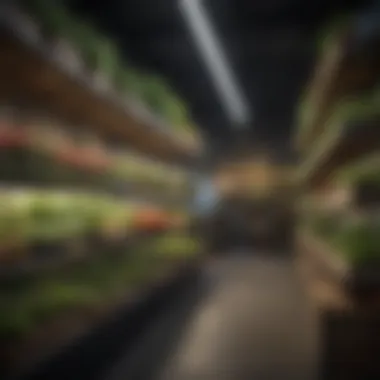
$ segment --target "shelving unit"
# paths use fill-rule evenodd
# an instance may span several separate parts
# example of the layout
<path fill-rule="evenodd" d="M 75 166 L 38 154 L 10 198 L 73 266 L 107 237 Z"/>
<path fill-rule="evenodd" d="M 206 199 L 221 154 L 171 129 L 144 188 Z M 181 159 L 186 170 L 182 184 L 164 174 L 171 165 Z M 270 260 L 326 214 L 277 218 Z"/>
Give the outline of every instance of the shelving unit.
<path fill-rule="evenodd" d="M 0 27 L 2 31 L 1 45 L 2 55 L 0 62 L 0 73 L 3 84 L 0 95 L 0 99 L 8 101 L 10 97 L 21 104 L 37 108 L 41 106 L 58 116 L 63 120 L 68 120 L 70 124 L 89 127 L 109 139 L 123 142 L 136 148 L 144 153 L 163 160 L 189 165 L 199 152 L 199 146 L 194 146 L 194 142 L 182 139 L 164 122 L 150 112 L 141 104 L 127 95 L 122 98 L 110 87 L 99 86 L 94 76 L 77 63 L 75 58 L 57 49 L 53 50 L 36 36 L 32 38 L 33 32 L 24 15 L 18 8 L 3 6 L 1 14 Z"/>
<path fill-rule="evenodd" d="M 360 42 L 355 33 L 355 14 L 331 35 L 324 47 L 313 78 L 307 86 L 309 90 L 301 106 L 301 113 L 295 144 L 301 156 L 301 162 L 298 169 L 297 179 L 306 201 L 299 210 L 301 220 L 297 238 L 297 265 L 309 296 L 321 315 L 324 379 L 338 379 L 377 378 L 380 374 L 380 368 L 374 351 L 378 350 L 380 343 L 376 333 L 380 326 L 380 226 L 378 222 L 378 209 L 369 205 L 364 206 L 358 199 L 362 191 L 360 177 L 372 183 L 377 177 L 373 159 L 380 150 L 380 109 L 379 104 L 380 53 L 379 36 L 375 34 Z M 371 185 L 371 193 L 366 192 L 367 202 L 380 197 L 380 189 Z M 362 163 L 367 157 L 369 164 Z"/>
<path fill-rule="evenodd" d="M 314 74 L 308 86 L 308 90 L 301 104 L 299 115 L 299 124 L 295 142 L 299 151 L 306 152 L 313 143 L 317 139 L 326 131 L 330 115 L 339 104 L 346 99 L 358 94 L 367 92 L 379 84 L 378 80 L 380 73 L 380 62 L 379 43 L 375 35 L 363 44 L 355 40 L 355 33 L 354 24 L 352 19 L 327 37 L 321 53 L 320 59 L 317 63 Z"/>
<path fill-rule="evenodd" d="M 201 152 L 201 146 L 192 133 L 170 126 L 170 122 L 129 93 L 120 92 L 101 72 L 87 68 L 82 58 L 64 38 L 46 38 L 35 19 L 28 16 L 17 1 L 0 4 L 0 82 L 0 201 L 3 206 L 0 213 L 0 376 L 26 372 L 49 358 L 50 354 L 67 346 L 100 324 L 120 307 L 139 297 L 147 297 L 141 291 L 170 283 L 183 267 L 195 265 L 202 253 L 202 243 L 190 232 L 191 214 L 188 206 L 192 196 L 191 176 Z"/>

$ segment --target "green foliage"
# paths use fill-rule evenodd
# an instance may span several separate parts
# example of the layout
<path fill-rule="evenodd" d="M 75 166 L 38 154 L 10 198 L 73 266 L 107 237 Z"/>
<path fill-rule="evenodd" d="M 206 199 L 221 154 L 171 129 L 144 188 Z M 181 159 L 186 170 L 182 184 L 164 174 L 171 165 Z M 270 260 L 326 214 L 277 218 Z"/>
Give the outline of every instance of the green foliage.
<path fill-rule="evenodd" d="M 72 44 L 81 54 L 83 59 L 87 66 L 93 69 L 97 69 L 100 65 L 102 53 L 101 45 L 100 41 L 101 37 L 91 25 L 90 23 L 83 21 L 77 21 L 73 23 L 71 28 L 68 32 L 68 37 Z"/>
<path fill-rule="evenodd" d="M 127 59 L 120 57 L 119 63 L 116 69 L 115 74 L 115 83 L 117 88 L 123 93 L 128 93 L 139 99 L 144 99 L 144 85 L 146 81 L 146 74 L 145 74 L 129 63 Z"/>
<path fill-rule="evenodd" d="M 144 101 L 152 111 L 158 114 L 162 114 L 164 110 L 164 107 L 168 97 L 167 93 L 168 93 L 166 86 L 162 80 L 162 79 L 156 76 L 150 75 L 145 75 L 142 79 L 142 93 L 141 95 Z"/>
<path fill-rule="evenodd" d="M 113 224 L 124 228 L 127 232 L 133 212 L 133 208 L 129 208 L 127 203 L 120 201 L 116 201 L 111 198 L 78 194 L 44 193 L 32 192 L 24 196 L 26 200 L 21 201 L 12 194 L 3 194 L 0 199 L 3 205 L 0 209 L 0 240 L 3 247 L 19 245 L 28 245 L 32 242 L 48 242 L 80 236 L 88 232 L 99 233 L 105 224 L 111 220 Z"/>
<path fill-rule="evenodd" d="M 372 117 L 376 116 L 380 116 L 380 97 L 371 94 L 368 96 L 361 96 L 344 102 L 339 105 L 334 112 L 330 120 L 331 124 L 333 125 L 341 123 L 345 121 L 358 121 L 365 120 Z"/>
<path fill-rule="evenodd" d="M 114 297 L 125 293 L 128 288 L 146 283 L 156 275 L 158 271 L 165 268 L 168 259 L 179 259 L 199 252 L 199 243 L 184 235 L 180 236 L 176 235 L 158 238 L 144 244 L 130 252 L 120 252 L 120 256 L 108 256 L 105 251 L 104 256 L 98 256 L 84 265 L 74 268 L 68 273 L 49 275 L 45 278 L 36 279 L 33 283 L 26 283 L 11 294 L 7 294 L 5 289 L 0 291 L 0 301 L 3 308 L 0 314 L 0 337 L 13 339 L 23 336 L 42 324 L 51 320 L 69 310 L 92 309 L 101 303 L 106 304 Z"/>
<path fill-rule="evenodd" d="M 74 284 L 66 283 L 53 283 L 51 284 L 45 284 L 44 288 L 37 288 L 34 297 L 31 301 L 31 313 L 33 313 L 33 317 L 36 321 L 40 321 L 42 322 L 61 312 L 74 307 L 90 305 L 97 302 L 96 293 L 89 287 L 86 288 L 85 286 L 79 287 Z"/>
<path fill-rule="evenodd" d="M 339 17 L 329 22 L 323 29 L 318 38 L 318 46 L 321 57 L 331 54 L 331 50 L 335 48 L 337 45 L 342 43 L 342 36 L 346 30 L 348 30 L 353 19 L 352 14 L 344 14 Z M 358 98 L 343 104 L 336 110 L 335 117 L 339 124 L 339 119 L 356 118 L 367 117 L 369 113 L 373 113 L 377 108 L 377 113 L 379 113 L 379 90 L 376 97 L 368 98 Z M 314 119 L 316 111 L 316 105 L 312 103 L 307 91 L 300 102 L 298 117 L 298 122 L 300 130 L 300 133 L 306 133 L 307 129 L 310 124 L 310 120 Z"/>
<path fill-rule="evenodd" d="M 114 85 L 119 91 L 130 93 L 143 102 L 155 113 L 177 128 L 185 128 L 189 126 L 189 118 L 184 105 L 172 91 L 162 78 L 152 74 L 141 72 L 130 64 L 126 58 L 120 56 L 117 46 L 108 38 L 98 33 L 91 23 L 77 19 L 69 13 L 61 1 L 55 0 L 35 0 L 23 2 L 25 6 L 51 34 L 66 38 L 82 56 L 86 65 L 92 69 L 99 69 Z"/>
<path fill-rule="evenodd" d="M 320 237 L 329 239 L 336 234 L 339 229 L 341 223 L 342 217 L 338 215 L 320 215 L 318 216 L 311 217 L 308 223 L 314 232 Z"/>
<path fill-rule="evenodd" d="M 31 240 L 42 241 L 48 241 L 70 237 L 72 237 L 81 230 L 81 225 L 80 221 L 77 217 L 77 213 L 72 202 L 67 198 L 61 195 L 49 195 L 45 194 L 42 196 L 36 196 L 31 203 L 29 210 L 29 219 L 33 227 L 31 231 L 30 238 Z"/>
<path fill-rule="evenodd" d="M 172 123 L 174 127 L 176 127 L 179 129 L 185 129 L 189 126 L 188 119 L 189 119 L 185 105 L 177 98 L 173 94 L 169 94 L 167 99 L 164 105 L 163 113 L 164 117 Z"/>
<path fill-rule="evenodd" d="M 326 123 L 326 130 L 316 141 L 310 154 L 307 161 L 309 165 L 313 164 L 324 151 L 332 144 L 339 139 L 346 129 L 348 122 L 353 123 L 357 123 L 360 128 L 360 122 L 364 122 L 368 120 L 372 120 L 380 117 L 380 98 L 376 93 L 372 93 L 366 96 L 362 96 L 342 102 L 338 105 Z"/>
<path fill-rule="evenodd" d="M 347 183 L 356 184 L 380 184 L 380 156 L 376 153 L 357 162 L 342 169 L 338 175 L 338 179 L 343 182 Z"/>
<path fill-rule="evenodd" d="M 99 56 L 99 64 L 98 69 L 108 77 L 114 84 L 117 77 L 117 70 L 119 69 L 120 63 L 119 53 L 116 45 L 106 38 L 100 35 L 96 40 L 97 47 Z"/>
<path fill-rule="evenodd" d="M 154 243 L 153 251 L 160 257 L 172 259 L 173 258 L 193 256 L 201 253 L 201 245 L 200 241 L 194 238 L 190 238 L 189 236 L 176 234 L 168 234 L 164 236 L 157 239 Z"/>
<path fill-rule="evenodd" d="M 378 261 L 380 261 L 380 222 L 377 220 L 362 218 L 363 219 L 348 217 L 343 215 L 339 216 L 333 216 L 323 215 L 325 216 L 315 217 L 310 224 L 313 231 L 320 237 L 328 242 L 344 255 L 347 260 L 354 265 L 358 265 Z"/>
<path fill-rule="evenodd" d="M 371 224 L 364 220 L 358 221 L 349 221 L 343 224 L 340 230 L 334 238 L 333 241 L 335 246 L 343 252 L 351 263 L 356 264 L 376 262 L 380 262 L 380 224 Z"/>
<path fill-rule="evenodd" d="M 26 215 L 25 211 L 19 207 L 15 207 L 11 204 L 2 204 L 0 210 L 0 242 L 5 246 L 13 246 L 16 244 L 21 244 L 25 243 L 30 229 L 31 228 L 31 224 Z"/>

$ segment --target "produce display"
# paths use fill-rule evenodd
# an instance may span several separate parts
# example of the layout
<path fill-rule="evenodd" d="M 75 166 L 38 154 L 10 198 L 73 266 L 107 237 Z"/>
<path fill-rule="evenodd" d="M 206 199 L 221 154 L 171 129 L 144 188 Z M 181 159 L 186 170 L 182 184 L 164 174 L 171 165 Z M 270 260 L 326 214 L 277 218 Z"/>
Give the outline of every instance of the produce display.
<path fill-rule="evenodd" d="M 139 291 L 154 288 L 158 283 L 169 284 L 173 275 L 182 273 L 179 269 L 190 266 L 202 251 L 202 243 L 190 233 L 191 219 L 185 205 L 191 196 L 191 186 L 188 173 L 180 168 L 145 158 L 118 145 L 106 143 L 103 137 L 79 126 L 70 125 L 45 110 L 2 103 L 0 109 L 0 365 L 6 364 L 6 370 L 16 368 L 36 352 L 36 357 L 50 353 L 72 338 L 79 339 L 78 325 L 84 326 L 83 330 L 90 331 L 135 297 L 146 297 Z M 58 0 L 30 0 L 18 2 L 31 18 L 29 27 L 36 27 L 37 35 L 34 41 L 40 43 L 41 53 L 46 48 L 61 65 L 60 69 L 70 69 L 71 74 L 90 88 L 94 87 L 107 97 L 128 98 L 128 105 L 138 111 L 140 101 L 156 118 L 158 127 L 161 119 L 177 128 L 176 134 L 186 140 L 192 130 L 186 108 L 167 83 L 154 74 L 142 72 L 129 63 L 112 43 L 85 20 L 76 19 Z"/>
<path fill-rule="evenodd" d="M 319 61 L 313 82 L 308 85 L 300 104 L 298 115 L 299 136 L 301 141 L 304 137 L 311 143 L 315 136 L 326 131 L 325 118 L 337 104 L 343 101 L 343 108 L 340 109 L 341 113 L 351 112 L 353 116 L 359 116 L 361 111 L 367 112 L 366 109 L 371 108 L 371 104 L 373 99 L 366 99 L 359 94 L 365 88 L 370 91 L 373 86 L 377 95 L 377 108 L 378 104 L 379 89 L 375 74 L 372 85 L 366 84 L 359 86 L 361 75 L 365 84 L 365 73 L 369 70 L 365 64 L 362 68 L 355 58 L 360 58 L 360 54 L 365 55 L 361 49 L 354 53 L 355 57 L 350 56 L 349 52 L 352 45 L 349 42 L 358 25 L 354 14 L 346 14 L 334 20 L 322 30 L 319 39 Z M 345 79 L 341 75 L 344 71 L 346 66 L 351 67 L 351 71 L 354 70 L 350 77 Z M 353 95 L 359 97 L 352 102 L 345 103 L 345 99 Z M 372 61 L 369 55 L 365 60 Z M 348 83 L 337 83 L 342 80 Z M 341 90 L 347 92 L 341 95 Z M 364 106 L 368 100 L 368 107 Z M 367 66 L 371 68 L 371 63 Z M 354 80 L 351 84 L 349 80 Z M 355 76 L 357 85 L 355 85 Z"/>
<path fill-rule="evenodd" d="M 343 252 L 348 261 L 354 265 L 379 265 L 380 261 L 380 220 L 374 220 L 363 219 L 361 220 L 355 220 L 344 223 L 339 229 L 337 233 L 333 238 L 332 242 L 339 250 Z"/>
<path fill-rule="evenodd" d="M 187 233 L 186 219 L 180 210 L 165 210 L 157 207 L 125 201 L 108 196 L 79 192 L 22 189 L 3 189 L 0 193 L 0 279 L 2 283 L 0 289 L 0 337 L 5 338 L 13 338 L 28 332 L 40 324 L 72 308 L 95 307 L 115 295 L 125 292 L 128 287 L 151 279 L 157 271 L 163 270 L 169 265 L 199 253 L 201 248 L 200 242 Z M 46 263 L 46 259 L 61 263 L 42 272 L 36 264 Z M 26 267 L 30 265 L 33 270 L 27 273 L 8 270 Z M 80 255 L 81 260 L 78 260 L 78 243 L 82 243 Z M 69 257 L 74 259 L 67 263 Z"/>
<path fill-rule="evenodd" d="M 356 265 L 380 263 L 380 219 L 375 209 L 371 213 L 357 205 L 355 210 L 348 209 L 333 213 L 315 216 L 309 219 L 311 230 L 318 236 L 330 244 L 345 256 L 349 263 Z M 370 185 L 378 187 L 380 175 L 380 166 L 379 155 L 376 153 L 363 158 L 355 163 L 339 170 L 335 175 L 335 180 L 342 185 L 349 186 L 353 191 L 362 185 Z"/>
<path fill-rule="evenodd" d="M 149 232 L 163 232 L 173 229 L 178 229 L 176 225 L 178 217 L 175 213 L 154 207 L 116 199 L 107 196 L 88 193 L 55 191 L 47 190 L 12 190 L 0 191 L 0 201 L 2 205 L 0 209 L 0 260 L 2 266 L 7 265 L 16 266 L 26 260 L 33 261 L 46 257 L 40 253 L 43 247 L 49 256 L 54 256 L 63 249 L 62 255 L 77 253 L 70 244 L 77 243 L 82 245 L 84 250 L 94 250 L 99 249 L 98 242 L 102 241 L 101 250 L 105 244 L 109 246 L 116 242 L 124 244 L 125 240 L 133 234 Z M 187 224 L 182 224 L 179 229 L 183 228 Z"/>
<path fill-rule="evenodd" d="M 165 81 L 154 73 L 143 72 L 129 63 L 128 59 L 121 54 L 113 43 L 86 20 L 79 19 L 68 10 L 62 1 L 54 0 L 26 0 L 21 3 L 25 9 L 38 24 L 41 34 L 50 40 L 63 41 L 71 47 L 86 68 L 102 78 L 103 82 L 118 91 L 120 95 L 127 94 L 132 95 L 150 109 L 153 113 L 169 123 L 179 131 L 191 131 L 191 124 L 187 110 L 184 104 Z"/>
<path fill-rule="evenodd" d="M 16 122 L 4 112 L 0 121 L 0 180 L 13 181 L 24 183 L 49 184 L 54 185 L 77 186 L 107 190 L 122 190 L 129 187 L 139 191 L 162 194 L 179 198 L 186 197 L 189 187 L 189 183 L 185 173 L 178 169 L 141 158 L 137 154 L 119 153 L 113 152 L 92 135 L 88 135 L 75 138 L 60 125 L 47 118 L 30 118 L 26 121 Z"/>
<path fill-rule="evenodd" d="M 348 121 L 352 121 L 356 122 L 371 118 L 376 117 L 380 115 L 380 98 L 378 88 L 377 90 L 369 94 L 362 95 L 345 101 L 337 106 L 329 120 L 328 124 L 328 128 L 344 128 L 343 124 Z"/>
<path fill-rule="evenodd" d="M 320 137 L 316 139 L 310 154 L 307 158 L 307 168 L 313 165 L 326 150 L 327 152 L 345 132 L 348 126 L 360 127 L 360 123 L 367 121 L 367 120 L 372 121 L 379 120 L 380 116 L 380 100 L 379 91 L 377 88 L 373 92 L 364 96 L 363 95 L 344 101 L 338 105 L 328 119 L 326 124 L 321 130 Z"/>
<path fill-rule="evenodd" d="M 340 52 L 342 43 L 342 33 L 350 22 L 348 15 L 341 18 L 330 23 L 323 29 L 321 31 L 317 44 L 318 55 L 320 56 L 320 69 L 317 74 L 319 81 L 323 80 L 327 75 L 328 71 L 332 69 L 332 65 L 336 64 L 337 58 Z M 298 118 L 299 132 L 302 136 L 306 136 L 311 130 L 312 124 L 315 120 L 319 112 L 319 103 L 316 98 L 315 89 L 310 90 L 309 86 L 303 95 L 298 112 Z"/>
<path fill-rule="evenodd" d="M 90 261 L 72 268 L 68 271 L 62 270 L 57 273 L 50 273 L 32 280 L 22 282 L 15 286 L 0 291 L 1 306 L 0 329 L 0 338 L 4 341 L 22 339 L 43 324 L 48 323 L 68 312 L 77 313 L 94 310 L 103 305 L 108 305 L 122 296 L 127 294 L 130 289 L 150 281 L 171 264 L 201 253 L 201 246 L 199 242 L 185 234 L 169 234 L 153 238 L 148 241 L 141 242 L 131 249 L 121 249 L 118 256 L 109 256 L 106 252 Z"/>
<path fill-rule="evenodd" d="M 371 265 L 380 265 L 380 221 L 379 217 L 372 218 L 368 217 L 348 217 L 344 214 L 340 215 L 327 215 L 316 217 L 310 222 L 310 227 L 315 234 L 334 248 L 343 255 L 347 262 L 354 266 Z"/>
<path fill-rule="evenodd" d="M 346 210 L 338 214 L 324 215 L 311 218 L 309 225 L 314 234 L 329 245 L 338 253 L 344 256 L 345 261 L 355 268 L 364 266 L 376 267 L 380 268 L 380 220 L 374 206 L 378 198 L 379 182 L 380 174 L 379 157 L 376 153 L 359 158 L 357 162 L 352 162 L 344 167 L 336 168 L 328 179 L 330 183 L 336 182 L 336 184 L 347 190 L 350 195 L 350 201 L 346 206 Z M 311 168 L 324 152 L 332 150 L 336 141 L 351 127 L 358 131 L 365 121 L 376 121 L 371 126 L 377 127 L 376 122 L 380 120 L 379 90 L 375 87 L 374 91 L 366 95 L 360 94 L 339 104 L 329 118 L 314 146 L 306 159 L 305 169 Z"/>
<path fill-rule="evenodd" d="M 380 155 L 377 153 L 375 153 L 358 161 L 358 162 L 348 167 L 343 169 L 339 174 L 339 179 L 343 182 L 355 184 L 368 183 L 380 185 Z"/>
<path fill-rule="evenodd" d="M 71 194 L 57 191 L 55 192 L 43 190 L 3 190 L 0 195 L 2 206 L 0 210 L 1 236 L 1 259 L 2 263 L 20 262 L 20 258 L 37 253 L 33 249 L 36 245 L 48 245 L 52 243 L 60 243 L 94 234 L 100 237 L 108 238 L 106 226 L 112 222 L 115 230 L 126 228 L 130 211 L 123 202 L 125 213 L 121 219 L 120 214 L 120 203 L 100 196 L 92 196 L 88 194 Z"/>
<path fill-rule="evenodd" d="M 76 324 L 85 321 L 86 328 L 92 329 L 106 313 L 112 314 L 121 301 L 127 302 L 129 295 L 143 287 L 153 287 L 158 281 L 167 281 L 165 276 L 178 272 L 178 266 L 186 263 L 202 251 L 200 242 L 189 234 L 190 216 L 186 211 L 183 202 L 189 191 L 187 174 L 178 169 L 146 159 L 122 150 L 116 152 L 106 147 L 93 135 L 79 136 L 46 118 L 17 119 L 3 113 L 0 124 L 0 286 L 0 356 L 17 368 L 18 350 L 26 345 L 32 347 L 29 353 L 40 349 L 40 337 L 49 346 L 60 345 L 67 331 L 76 331 Z M 158 206 L 139 198 L 148 189 L 151 194 L 163 194 L 169 198 L 180 196 L 182 206 Z M 131 199 L 125 188 L 133 188 L 138 200 Z M 65 322 L 69 314 L 70 322 L 63 331 L 55 326 Z M 122 189 L 117 194 L 111 190 L 114 185 Z"/>

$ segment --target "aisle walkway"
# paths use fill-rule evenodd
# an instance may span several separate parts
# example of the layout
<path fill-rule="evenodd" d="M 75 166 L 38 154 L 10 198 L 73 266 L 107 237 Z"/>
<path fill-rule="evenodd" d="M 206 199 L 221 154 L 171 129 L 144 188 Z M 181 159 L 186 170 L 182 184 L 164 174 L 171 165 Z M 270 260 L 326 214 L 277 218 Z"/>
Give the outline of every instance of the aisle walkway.
<path fill-rule="evenodd" d="M 308 307 L 290 261 L 284 258 L 236 257 L 223 259 L 207 268 L 203 274 L 204 293 L 192 313 L 187 309 L 188 320 L 176 331 L 176 310 L 169 311 L 146 336 L 145 340 L 134 357 L 124 361 L 115 368 L 112 379 L 147 379 L 147 372 L 143 375 L 139 369 L 157 359 L 157 354 L 162 352 L 154 374 L 150 373 L 151 378 L 160 380 L 317 380 L 317 340 L 316 317 Z M 171 341 L 167 331 L 174 329 L 177 336 L 177 341 L 172 340 L 172 350 L 163 356 L 164 347 Z M 134 369 L 131 373 L 131 363 Z"/>

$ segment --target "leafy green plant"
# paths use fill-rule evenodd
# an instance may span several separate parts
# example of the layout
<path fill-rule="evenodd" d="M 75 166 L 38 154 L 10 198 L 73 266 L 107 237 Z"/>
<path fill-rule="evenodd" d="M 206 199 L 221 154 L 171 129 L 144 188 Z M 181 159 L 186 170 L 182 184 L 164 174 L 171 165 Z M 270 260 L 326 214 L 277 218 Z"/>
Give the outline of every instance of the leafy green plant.
<path fill-rule="evenodd" d="M 21 338 L 37 327 L 58 317 L 64 312 L 93 308 L 100 304 L 107 304 L 112 298 L 121 294 L 125 294 L 126 290 L 150 281 L 160 270 L 165 269 L 168 260 L 174 260 L 200 253 L 200 243 L 185 235 L 168 235 L 143 244 L 131 251 L 121 252 L 121 256 L 110 256 L 106 254 L 95 257 L 84 265 L 75 267 L 68 273 L 64 272 L 37 279 L 30 283 L 26 283 L 15 292 L 8 295 L 4 289 L 0 292 L 0 301 L 3 308 L 0 314 L 0 337 L 14 339 Z M 44 210 L 41 214 L 46 215 Z"/>
<path fill-rule="evenodd" d="M 190 238 L 189 236 L 177 234 L 168 234 L 158 238 L 154 241 L 152 249 L 158 257 L 173 259 L 173 258 L 190 257 L 197 254 L 201 253 L 201 245 L 200 241 L 194 238 Z"/>
<path fill-rule="evenodd" d="M 172 94 L 169 94 L 164 106 L 163 114 L 168 121 L 172 124 L 174 128 L 181 130 L 188 131 L 189 122 L 189 118 L 186 107 L 185 108 L 185 104 Z"/>
<path fill-rule="evenodd" d="M 317 235 L 323 238 L 329 238 L 335 234 L 339 229 L 341 225 L 342 219 L 344 217 L 337 215 L 316 215 L 318 216 L 313 216 L 306 222 Z"/>
<path fill-rule="evenodd" d="M 23 246 L 26 242 L 29 230 L 30 230 L 30 220 L 28 220 L 27 214 L 23 208 L 10 204 L 3 204 L 0 209 L 0 245 L 4 248 L 10 248 Z"/>
<path fill-rule="evenodd" d="M 76 307 L 84 307 L 97 303 L 98 298 L 94 290 L 87 286 L 79 286 L 75 284 L 65 283 L 53 283 L 51 284 L 45 284 L 44 288 L 36 289 L 34 297 L 31 301 L 31 308 L 30 312 L 33 318 L 36 322 L 42 322 L 60 313 Z"/>
<path fill-rule="evenodd" d="M 34 326 L 34 322 L 30 314 L 23 303 L 16 305 L 13 300 L 13 304 L 1 310 L 0 317 L 0 339 L 16 339 L 21 337 L 28 333 Z"/>
<path fill-rule="evenodd" d="M 144 96 L 144 86 L 145 80 L 144 73 L 140 72 L 137 68 L 133 67 L 125 58 L 120 58 L 119 64 L 116 70 L 115 75 L 115 80 L 117 88 L 123 93 L 127 93 L 134 96 L 138 99 L 143 100 Z"/>
<path fill-rule="evenodd" d="M 108 39 L 104 37 L 99 37 L 97 40 L 97 46 L 99 53 L 99 64 L 98 69 L 103 73 L 115 84 L 117 77 L 117 72 L 120 66 L 119 52 L 116 45 Z"/>
<path fill-rule="evenodd" d="M 357 162 L 342 169 L 338 174 L 338 180 L 346 183 L 355 184 L 367 183 L 378 184 L 380 185 L 380 155 L 376 153 L 375 154 L 368 156 Z"/>
<path fill-rule="evenodd" d="M 363 263 L 380 262 L 380 224 L 374 226 L 365 220 L 359 220 L 357 221 L 350 221 L 343 224 L 339 232 L 334 237 L 332 240 L 335 246 L 355 265 Z"/>
<path fill-rule="evenodd" d="M 132 93 L 154 112 L 180 130 L 189 128 L 189 118 L 185 106 L 169 87 L 163 78 L 153 74 L 141 72 L 124 57 L 120 56 L 117 46 L 108 38 L 100 33 L 87 21 L 74 18 L 60 0 L 33 0 L 31 1 L 24 1 L 24 5 L 39 21 L 49 33 L 66 38 L 78 50 L 87 66 L 95 70 L 99 69 L 120 91 Z"/>
<path fill-rule="evenodd" d="M 368 120 L 372 120 L 380 117 L 380 97 L 375 93 L 371 93 L 371 94 L 354 98 L 340 103 L 327 121 L 325 130 L 317 140 L 305 165 L 303 166 L 306 168 L 312 167 L 322 154 L 333 145 L 341 137 L 345 130 L 348 122 L 359 123 Z"/>
<path fill-rule="evenodd" d="M 141 79 L 142 91 L 140 95 L 145 104 L 154 112 L 163 116 L 164 107 L 166 100 L 167 102 L 166 86 L 160 77 L 150 75 L 144 75 Z"/>
<path fill-rule="evenodd" d="M 103 52 L 101 48 L 101 44 L 102 38 L 92 26 L 91 24 L 83 20 L 81 21 L 75 21 L 72 26 L 70 31 L 67 32 L 70 40 L 73 46 L 80 52 L 82 57 L 84 61 L 88 67 L 94 70 L 98 68 L 102 59 Z"/>

